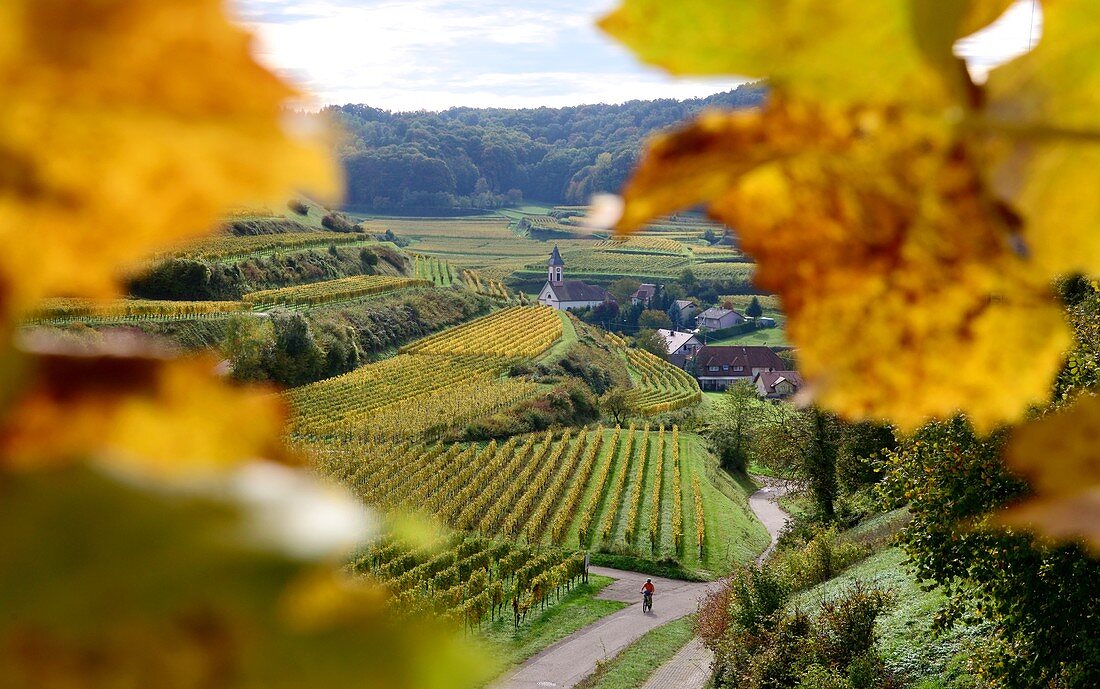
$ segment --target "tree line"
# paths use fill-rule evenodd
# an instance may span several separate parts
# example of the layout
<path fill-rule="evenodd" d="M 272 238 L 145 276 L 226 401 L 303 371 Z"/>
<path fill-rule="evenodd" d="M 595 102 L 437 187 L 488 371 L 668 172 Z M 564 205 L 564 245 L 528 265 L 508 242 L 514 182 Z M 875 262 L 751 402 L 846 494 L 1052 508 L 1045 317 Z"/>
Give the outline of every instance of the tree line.
<path fill-rule="evenodd" d="M 488 209 L 516 203 L 525 198 L 556 203 L 584 204 L 592 193 L 617 190 L 628 177 L 646 135 L 676 124 L 706 108 L 741 108 L 759 105 L 766 94 L 762 85 L 750 84 L 705 98 L 680 101 L 671 99 L 553 108 L 508 109 L 455 107 L 441 112 L 391 112 L 364 105 L 331 106 L 323 113 L 338 122 L 346 135 L 337 147 L 348 181 L 348 203 L 355 207 L 374 210 L 443 211 L 458 209 Z"/>

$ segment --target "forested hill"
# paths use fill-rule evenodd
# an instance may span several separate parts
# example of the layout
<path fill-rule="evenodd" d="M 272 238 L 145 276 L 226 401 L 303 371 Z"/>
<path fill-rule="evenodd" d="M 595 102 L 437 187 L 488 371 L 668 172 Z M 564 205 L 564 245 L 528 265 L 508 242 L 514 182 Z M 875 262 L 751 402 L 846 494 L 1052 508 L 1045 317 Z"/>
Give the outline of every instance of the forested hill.
<path fill-rule="evenodd" d="M 654 131 L 671 126 L 708 107 L 750 107 L 762 103 L 766 90 L 758 83 L 702 99 L 633 101 L 618 105 L 588 105 L 562 108 L 504 109 L 455 108 L 441 112 L 389 112 L 362 105 L 331 106 L 326 112 L 342 123 L 347 135 L 339 151 L 348 176 L 348 205 L 364 209 L 422 211 L 462 208 L 492 208 L 526 199 L 569 204 L 583 204 L 593 192 L 617 190 L 625 180 L 637 156 L 643 139 Z"/>

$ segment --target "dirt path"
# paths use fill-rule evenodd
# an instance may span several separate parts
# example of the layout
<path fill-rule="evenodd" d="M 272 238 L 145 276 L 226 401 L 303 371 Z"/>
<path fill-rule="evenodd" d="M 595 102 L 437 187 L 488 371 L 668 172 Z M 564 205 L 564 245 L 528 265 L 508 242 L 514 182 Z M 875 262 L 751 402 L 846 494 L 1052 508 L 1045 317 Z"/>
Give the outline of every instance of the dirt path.
<path fill-rule="evenodd" d="M 651 629 L 696 612 L 700 600 L 718 583 L 696 583 L 652 577 L 657 591 L 653 613 L 642 615 L 639 590 L 648 576 L 644 574 L 593 566 L 590 572 L 615 579 L 597 597 L 634 603 L 578 631 L 540 652 L 493 684 L 490 689 L 569 689 L 593 672 L 599 660 L 611 658 Z M 695 689 L 703 687 L 708 679 L 712 656 L 698 639 L 694 639 L 657 670 L 645 685 L 645 689 Z M 767 479 L 758 479 L 766 485 L 749 497 L 750 507 L 767 529 L 773 541 L 763 556 L 771 552 L 778 534 L 786 522 L 786 515 L 773 500 L 786 492 L 786 485 Z"/>

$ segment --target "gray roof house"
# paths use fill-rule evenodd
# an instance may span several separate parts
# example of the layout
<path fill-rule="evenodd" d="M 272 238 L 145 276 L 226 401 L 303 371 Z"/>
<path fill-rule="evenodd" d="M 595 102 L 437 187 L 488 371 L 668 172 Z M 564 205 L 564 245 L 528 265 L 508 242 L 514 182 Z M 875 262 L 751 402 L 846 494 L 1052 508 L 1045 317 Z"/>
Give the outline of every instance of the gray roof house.
<path fill-rule="evenodd" d="M 724 390 L 734 383 L 740 381 L 752 383 L 760 373 L 784 370 L 788 367 L 771 348 L 761 346 L 702 346 L 694 356 L 695 374 L 703 390 Z"/>
<path fill-rule="evenodd" d="M 745 321 L 744 317 L 739 313 L 732 310 L 719 307 L 712 307 L 697 315 L 696 323 L 697 327 L 712 330 L 719 330 L 735 326 Z"/>

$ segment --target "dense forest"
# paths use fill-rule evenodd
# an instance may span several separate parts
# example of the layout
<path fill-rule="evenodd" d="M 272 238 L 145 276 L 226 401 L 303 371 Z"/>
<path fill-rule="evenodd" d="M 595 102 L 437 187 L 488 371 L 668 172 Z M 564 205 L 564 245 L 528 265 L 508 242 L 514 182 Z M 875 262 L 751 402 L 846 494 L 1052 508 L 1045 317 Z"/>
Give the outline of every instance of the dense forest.
<path fill-rule="evenodd" d="M 736 108 L 760 105 L 766 93 L 760 84 L 750 84 L 702 99 L 633 101 L 618 105 L 589 105 L 561 108 L 511 109 L 454 108 L 441 112 L 390 112 L 359 104 L 328 108 L 326 113 L 341 123 L 346 134 L 339 151 L 348 179 L 348 202 L 351 207 L 373 210 L 438 211 L 449 209 L 492 208 L 529 199 L 556 203 L 583 204 L 595 192 L 617 190 L 628 176 L 645 136 L 679 122 L 706 108 Z"/>

